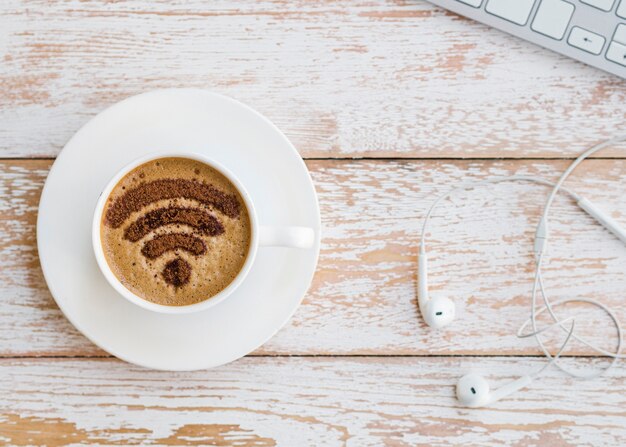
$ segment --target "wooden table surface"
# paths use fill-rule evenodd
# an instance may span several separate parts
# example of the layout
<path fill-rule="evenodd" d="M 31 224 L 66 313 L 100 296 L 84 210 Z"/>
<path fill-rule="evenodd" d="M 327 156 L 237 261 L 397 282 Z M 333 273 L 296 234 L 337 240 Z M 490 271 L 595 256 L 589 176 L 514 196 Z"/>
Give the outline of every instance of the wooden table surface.
<path fill-rule="evenodd" d="M 430 251 L 431 293 L 451 296 L 457 304 L 458 320 L 445 331 L 431 331 L 421 320 L 416 303 L 416 246 L 424 212 L 436 195 L 458 181 L 529 172 L 555 179 L 573 156 L 592 143 L 625 130 L 626 81 L 416 0 L 274 1 L 255 2 L 187 0 L 1 0 L 0 19 L 0 445 L 234 445 L 238 446 L 589 445 L 626 445 L 626 367 L 620 364 L 601 379 L 580 383 L 552 369 L 525 390 L 482 410 L 458 408 L 453 392 L 457 378 L 472 367 L 484 372 L 495 387 L 545 364 L 533 341 L 515 339 L 515 331 L 528 315 L 532 274 L 531 240 L 546 190 L 542 186 L 508 184 L 460 195 L 440 208 L 433 220 Z M 64 318 L 45 285 L 36 251 L 36 215 L 41 189 L 54 158 L 74 132 L 102 109 L 128 96 L 155 88 L 199 87 L 230 95 L 263 113 L 285 132 L 306 160 L 319 195 L 323 224 L 323 248 L 314 282 L 295 316 L 272 340 L 246 358 L 213 370 L 184 373 L 151 371 L 123 363 L 94 346 Z M 546 281 L 553 299 L 576 296 L 601 299 L 626 321 L 625 247 L 564 198 L 556 203 Z M 625 147 L 584 163 L 567 184 L 585 194 L 626 225 L 626 156 Z M 571 309 L 572 314 L 588 317 L 576 325 L 581 334 L 612 350 L 616 333 L 601 314 L 586 306 Z M 565 363 L 601 366 L 607 363 L 578 344 L 570 345 Z M 548 336 L 551 347 L 560 340 Z"/>

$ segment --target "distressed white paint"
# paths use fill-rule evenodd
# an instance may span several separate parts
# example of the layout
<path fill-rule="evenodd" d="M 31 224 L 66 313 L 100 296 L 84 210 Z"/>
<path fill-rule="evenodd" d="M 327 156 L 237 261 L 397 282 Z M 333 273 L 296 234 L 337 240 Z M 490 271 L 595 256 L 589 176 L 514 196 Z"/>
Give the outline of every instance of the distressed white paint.
<path fill-rule="evenodd" d="M 553 178 L 568 165 L 563 161 L 307 161 L 319 195 L 323 221 L 323 244 L 318 270 L 306 299 L 287 326 L 256 354 L 486 354 L 537 354 L 533 341 L 515 339 L 514 332 L 528 315 L 532 275 L 532 236 L 547 188 L 535 185 L 505 184 L 457 196 L 434 214 L 429 241 L 431 293 L 451 296 L 460 312 L 455 324 L 443 332 L 432 331 L 424 325 L 417 310 L 415 285 L 418 232 L 426 209 L 437 195 L 462 179 L 529 173 Z M 38 266 L 35 249 L 35 216 L 37 197 L 50 161 L 11 161 L 0 164 L 0 208 L 4 218 L 0 223 L 0 355 L 80 355 L 103 354 L 75 331 L 59 312 L 48 292 Z M 556 203 L 552 228 L 554 237 L 546 270 L 546 284 L 553 300 L 576 296 L 597 298 L 611 306 L 622 321 L 626 321 L 623 293 L 626 288 L 623 265 L 626 258 L 626 248 L 564 198 Z M 596 160 L 585 163 L 569 184 L 626 224 L 626 196 L 620 192 L 626 188 L 626 160 Z M 609 350 L 614 346 L 614 331 L 600 312 L 591 312 L 588 323 L 578 319 L 576 329 Z M 589 353 L 579 345 L 573 345 L 569 353 Z"/>
<path fill-rule="evenodd" d="M 536 355 L 534 344 L 511 336 L 526 315 L 532 270 L 530 243 L 539 209 L 537 199 L 546 193 L 540 186 L 509 186 L 452 199 L 433 220 L 430 248 L 432 294 L 450 294 L 460 309 L 458 322 L 446 332 L 432 332 L 421 322 L 415 300 L 417 234 L 424 211 L 436 194 L 461 179 L 519 173 L 555 176 L 566 163 L 539 161 L 308 161 L 320 197 L 325 237 L 318 272 L 303 305 L 286 327 L 255 355 L 381 355 L 370 358 L 331 357 L 317 358 L 250 357 L 215 370 L 177 374 L 143 370 L 112 359 L 0 359 L 0 445 L 206 444 L 259 446 L 328 445 L 368 446 L 391 445 L 626 445 L 625 380 L 621 364 L 606 377 L 592 382 L 575 382 L 552 370 L 527 390 L 484 411 L 455 408 L 453 386 L 459 376 L 473 366 L 488 372 L 495 386 L 544 365 L 542 358 L 391 357 L 395 355 Z M 54 156 L 80 126 L 104 108 L 128 96 L 155 88 L 193 86 L 228 94 L 256 108 L 283 129 L 305 157 L 570 157 L 587 145 L 624 129 L 626 92 L 624 81 L 418 1 L 311 1 L 91 0 L 3 0 L 0 5 L 0 157 Z M 35 227 L 38 198 L 50 161 L 4 161 L 0 163 L 0 356 L 105 355 L 72 328 L 54 304 L 41 275 L 36 250 Z M 593 296 L 612 306 L 624 322 L 626 313 L 623 303 L 625 248 L 564 200 L 555 208 L 554 237 L 546 278 L 552 297 Z M 584 179 L 570 182 L 625 223 L 626 161 L 597 161 L 583 165 Z M 577 331 L 611 349 L 614 332 L 597 312 L 587 325 L 578 320 Z M 575 344 L 568 354 L 587 353 Z"/>
<path fill-rule="evenodd" d="M 452 14 L 421 1 L 360 0 L 243 2 L 231 0 L 88 1 L 2 0 L 0 7 L 0 156 L 54 156 L 77 129 L 102 109 L 128 96 L 156 88 L 197 86 L 230 95 L 261 111 L 284 130 L 304 156 L 482 157 L 571 156 L 588 144 L 623 130 L 625 118 L 626 83 L 618 78 Z"/>
<path fill-rule="evenodd" d="M 494 387 L 510 381 L 521 373 L 538 369 L 544 364 L 539 359 L 478 358 L 271 358 L 246 358 L 218 369 L 191 373 L 165 373 L 136 368 L 116 360 L 6 359 L 0 361 L 0 437 L 10 445 L 26 445 L 25 439 L 30 436 L 55 446 L 104 444 L 201 445 L 353 446 L 358 447 L 387 445 L 400 446 L 430 445 L 541 446 L 622 445 L 626 443 L 626 380 L 624 368 L 616 369 L 603 379 L 582 383 L 568 379 L 551 370 L 524 390 L 486 409 L 466 409 L 457 407 L 454 392 L 455 380 L 469 368 L 478 368 L 486 373 Z M 221 445 L 212 434 L 219 425 L 229 427 Z"/>

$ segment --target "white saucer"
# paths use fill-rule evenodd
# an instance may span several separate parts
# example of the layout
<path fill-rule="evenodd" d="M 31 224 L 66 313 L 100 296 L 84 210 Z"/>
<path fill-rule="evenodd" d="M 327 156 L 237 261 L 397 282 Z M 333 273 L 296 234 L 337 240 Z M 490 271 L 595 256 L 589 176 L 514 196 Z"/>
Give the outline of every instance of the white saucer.
<path fill-rule="evenodd" d="M 287 322 L 300 303 L 313 277 L 319 252 L 320 214 L 314 187 L 305 164 L 289 141 L 270 121 L 246 106 L 230 98 L 194 89 L 172 89 L 147 93 L 124 100 L 101 113 L 80 129 L 67 144 L 53 165 L 42 193 L 37 226 L 38 250 L 45 279 L 59 307 L 74 326 L 99 347 L 124 360 L 146 367 L 165 370 L 192 370 L 218 366 L 242 357 L 267 341 Z M 107 182 L 121 168 L 132 160 L 148 153 L 163 150 L 199 151 L 227 166 L 247 188 L 256 206 L 261 224 L 310 226 L 316 231 L 316 242 L 313 249 L 261 248 L 249 275 L 239 289 L 223 302 L 203 312 L 184 315 L 157 314 L 132 304 L 116 293 L 98 269 L 91 245 L 91 222 L 97 198 Z"/>

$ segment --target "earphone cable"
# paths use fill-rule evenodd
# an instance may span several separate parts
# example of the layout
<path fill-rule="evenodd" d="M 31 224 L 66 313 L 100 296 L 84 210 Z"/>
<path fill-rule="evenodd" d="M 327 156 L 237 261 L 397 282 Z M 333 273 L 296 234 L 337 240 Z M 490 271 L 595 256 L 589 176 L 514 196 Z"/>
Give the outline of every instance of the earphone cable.
<path fill-rule="evenodd" d="M 573 377 L 584 379 L 594 378 L 602 374 L 612 367 L 617 360 L 626 356 L 620 354 L 622 342 L 622 328 L 617 318 L 609 308 L 596 300 L 586 298 L 568 299 L 551 302 L 546 294 L 541 269 L 546 246 L 549 238 L 548 225 L 548 216 L 549 210 L 558 192 L 562 191 L 568 194 L 574 201 L 579 202 L 584 199 L 579 195 L 567 188 L 563 187 L 564 181 L 583 160 L 601 149 L 626 139 L 621 137 L 612 139 L 594 146 L 586 151 L 574 161 L 562 175 L 557 182 L 552 182 L 540 177 L 523 175 L 516 175 L 465 183 L 450 190 L 439 196 L 431 205 L 423 222 L 420 241 L 419 253 L 420 257 L 426 255 L 426 233 L 428 224 L 436 207 L 445 199 L 460 191 L 490 184 L 517 181 L 531 182 L 548 186 L 553 188 L 547 199 L 535 236 L 535 252 L 536 258 L 535 279 L 532 290 L 531 309 L 531 315 L 521 326 L 516 334 L 520 338 L 534 337 L 537 344 L 549 361 L 548 363 L 531 376 L 535 377 L 552 365 Z M 574 302 L 591 304 L 599 308 L 608 314 L 617 330 L 618 342 L 615 352 L 609 352 L 580 337 L 574 333 L 575 319 L 571 317 L 559 320 L 552 308 L 565 304 Z M 575 373 L 559 364 L 558 360 L 572 338 L 604 356 L 612 358 L 612 362 L 605 368 L 597 372 L 586 374 Z M 560 326 L 568 335 L 556 354 L 552 355 L 538 335 L 556 326 Z M 546 310 L 553 320 L 552 324 L 540 329 L 537 326 L 537 316 Z M 544 306 L 537 311 L 537 291 L 543 296 Z M 531 323 L 533 332 L 524 333 L 525 328 Z M 572 325 L 568 328 L 565 323 L 572 319 Z"/>
<path fill-rule="evenodd" d="M 420 241 L 420 252 L 424 252 L 425 250 L 427 226 L 436 207 L 445 199 L 458 192 L 484 185 L 518 181 L 535 183 L 555 187 L 556 184 L 543 178 L 535 176 L 519 175 L 513 175 L 511 176 L 482 180 L 471 182 L 467 182 L 449 190 L 437 198 L 431 205 L 424 219 L 421 232 Z M 563 192 L 566 192 L 573 200 L 577 201 L 581 199 L 579 195 L 567 188 L 561 188 Z"/>
<path fill-rule="evenodd" d="M 626 141 L 626 136 L 621 136 L 597 144 L 588 149 L 573 161 L 556 182 L 546 201 L 538 228 L 543 228 L 546 232 L 544 241 L 540 244 L 534 243 L 539 249 L 536 255 L 535 279 L 533 283 L 531 305 L 531 313 L 530 322 L 534 331 L 528 335 L 533 335 L 539 347 L 557 368 L 574 378 L 589 379 L 597 377 L 605 373 L 612 367 L 618 359 L 626 357 L 621 352 L 623 338 L 621 325 L 613 312 L 605 305 L 595 299 L 566 299 L 551 303 L 545 291 L 542 276 L 542 267 L 545 251 L 545 247 L 549 238 L 548 226 L 550 209 L 559 190 L 564 189 L 563 184 L 570 175 L 580 163 L 593 154 L 612 145 Z M 615 352 L 608 352 L 574 335 L 573 338 L 605 356 L 612 358 L 611 362 L 604 368 L 596 372 L 587 374 L 577 373 L 557 362 L 556 356 L 552 356 L 539 336 L 542 331 L 538 331 L 536 317 L 541 312 L 546 309 L 554 322 L 564 330 L 566 329 L 553 310 L 556 306 L 574 302 L 584 302 L 598 307 L 609 315 L 617 331 L 617 346 Z M 536 303 L 538 288 L 543 298 L 545 307 L 536 313 Z M 518 331 L 518 337 L 524 327 L 528 325 L 528 319 Z"/>

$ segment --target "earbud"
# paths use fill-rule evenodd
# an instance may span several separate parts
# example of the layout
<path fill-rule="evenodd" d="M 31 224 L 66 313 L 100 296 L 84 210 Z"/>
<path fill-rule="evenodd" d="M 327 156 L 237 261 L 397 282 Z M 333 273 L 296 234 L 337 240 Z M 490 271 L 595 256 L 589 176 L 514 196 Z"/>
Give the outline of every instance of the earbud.
<path fill-rule="evenodd" d="M 555 183 L 539 177 L 517 175 L 464 183 L 445 192 L 433 201 L 425 216 L 421 231 L 418 262 L 418 300 L 420 311 L 425 322 L 431 327 L 439 329 L 450 323 L 455 318 L 455 305 L 450 299 L 443 297 L 429 298 L 428 290 L 426 243 L 427 227 L 435 208 L 446 199 L 457 192 L 484 185 L 515 181 L 531 182 L 551 186 L 552 190 L 546 200 L 541 219 L 537 226 L 534 245 L 536 261 L 535 266 L 535 279 L 533 284 L 531 300 L 531 316 L 518 333 L 518 337 L 534 337 L 549 362 L 539 370 L 530 375 L 523 376 L 504 386 L 492 391 L 484 377 L 476 373 L 468 373 L 457 382 L 456 394 L 460 404 L 467 407 L 481 407 L 489 405 L 525 387 L 552 365 L 573 377 L 587 379 L 598 376 L 612 367 L 617 359 L 626 357 L 621 351 L 622 343 L 622 329 L 618 320 L 611 310 L 598 301 L 591 299 L 566 299 L 551 303 L 544 289 L 542 278 L 542 264 L 549 237 L 549 212 L 556 196 L 561 191 L 567 194 L 591 217 L 626 244 L 626 229 L 610 215 L 585 198 L 564 187 L 563 184 L 577 166 L 589 156 L 613 144 L 626 142 L 626 135 L 602 142 L 588 149 L 575 159 Z M 553 307 L 573 301 L 580 301 L 591 304 L 603 310 L 608 314 L 617 330 L 618 342 L 615 352 L 608 352 L 574 335 L 574 318 L 559 318 L 554 312 Z M 556 362 L 572 337 L 601 354 L 613 358 L 607 367 L 593 374 L 584 374 L 571 370 Z M 567 337 L 556 354 L 550 353 L 538 335 L 552 327 L 558 326 L 565 330 L 564 322 L 572 321 Z M 554 323 L 537 329 L 537 316 L 546 309 Z M 537 294 L 541 294 L 545 303 L 545 308 L 537 310 Z M 524 335 L 523 330 L 528 324 L 532 324 L 533 332 Z"/>
<path fill-rule="evenodd" d="M 456 391 L 458 401 L 464 406 L 473 408 L 487 406 L 506 396 L 511 394 L 518 390 L 527 386 L 533 379 L 529 376 L 523 376 L 516 380 L 493 391 L 491 391 L 488 383 L 484 377 L 476 373 L 468 373 L 459 380 L 457 384 Z"/>
<path fill-rule="evenodd" d="M 446 297 L 441 297 L 429 298 L 428 293 L 427 264 L 427 257 L 424 250 L 420 250 L 418 265 L 418 302 L 421 314 L 425 322 L 431 327 L 437 329 L 444 327 L 454 320 L 455 314 L 455 305 L 453 301 Z"/>
<path fill-rule="evenodd" d="M 436 297 L 427 301 L 424 305 L 420 307 L 425 322 L 431 327 L 435 329 L 440 329 L 452 322 L 455 316 L 455 305 L 453 301 L 446 297 Z"/>

